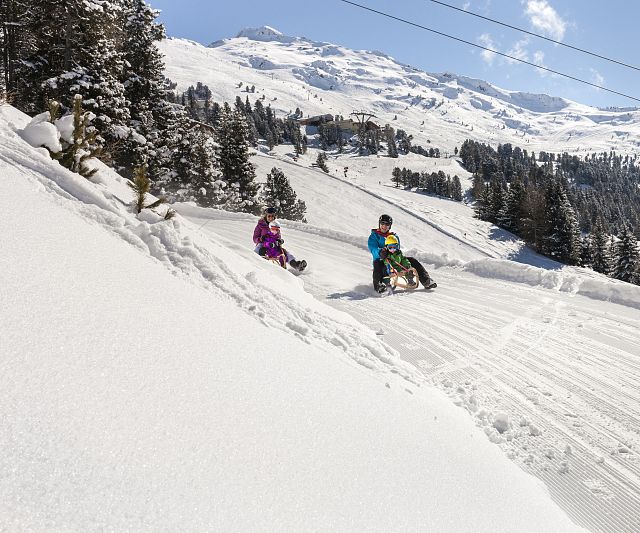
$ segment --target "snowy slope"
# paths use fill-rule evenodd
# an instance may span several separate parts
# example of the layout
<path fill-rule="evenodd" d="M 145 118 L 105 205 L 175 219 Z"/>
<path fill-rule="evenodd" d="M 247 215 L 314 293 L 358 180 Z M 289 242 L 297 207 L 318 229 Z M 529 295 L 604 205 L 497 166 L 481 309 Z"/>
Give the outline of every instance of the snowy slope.
<path fill-rule="evenodd" d="M 640 340 L 640 289 L 577 272 L 552 271 L 495 259 L 476 260 L 454 266 L 427 266 L 440 285 L 437 290 L 379 299 L 370 288 L 370 256 L 366 248 L 366 236 L 284 221 L 285 246 L 311 264 L 303 277 L 306 290 L 371 327 L 430 383 L 443 391 L 474 420 L 477 426 L 515 462 L 544 481 L 556 500 L 575 521 L 595 532 L 634 532 L 640 530 L 640 474 L 637 451 L 640 446 L 640 395 L 638 391 Z M 255 218 L 181 205 L 176 208 L 214 238 L 220 234 L 233 238 L 248 259 L 253 253 L 249 241 Z M 395 224 L 402 237 L 411 215 L 403 216 Z M 629 307 L 606 301 L 607 294 L 629 300 Z M 371 218 L 365 207 L 354 211 L 364 219 Z M 331 217 L 342 228 L 338 213 Z"/>
<path fill-rule="evenodd" d="M 255 221 L 225 219 L 229 232 L 215 231 L 207 221 L 201 229 L 181 217 L 168 222 L 150 212 L 136 218 L 127 207 L 131 197 L 123 180 L 102 166 L 92 183 L 52 162 L 44 150 L 30 148 L 16 132 L 26 124 L 25 116 L 6 106 L 0 108 L 0 206 L 8 224 L 0 234 L 1 339 L 0 529 L 10 531 L 91 531 L 104 530 L 257 531 L 289 530 L 502 532 L 577 531 L 536 480 L 522 472 L 480 433 L 466 414 L 431 386 L 416 368 L 354 318 L 315 299 L 302 290 L 308 281 L 266 264 L 235 238 Z M 337 278 L 349 280 L 360 267 L 355 263 Z"/>
<path fill-rule="evenodd" d="M 215 100 L 233 102 L 237 96 L 246 97 L 245 87 L 255 85 L 257 93 L 248 95 L 251 101 L 264 97 L 280 117 L 300 107 L 306 116 L 328 113 L 347 116 L 354 111 L 365 110 L 376 114 L 378 123 L 401 128 L 414 136 L 414 143 L 429 148 L 427 141 L 449 154 L 467 138 L 494 145 L 509 142 L 529 151 L 567 152 L 578 153 L 614 150 L 620 153 L 634 153 L 640 145 L 640 111 L 636 109 L 622 110 L 602 110 L 557 97 L 510 91 L 493 86 L 487 82 L 449 73 L 437 74 L 424 72 L 408 65 L 401 64 L 382 52 L 353 50 L 333 44 L 286 36 L 270 27 L 242 30 L 237 37 L 218 41 L 206 47 L 194 42 L 180 39 L 169 39 L 161 42 L 161 49 L 166 56 L 166 74 L 183 90 L 199 81 L 208 85 Z"/>
<path fill-rule="evenodd" d="M 269 154 L 257 153 L 253 160 L 261 180 L 273 166 L 281 167 L 309 209 L 309 225 L 285 223 L 285 237 L 292 250 L 311 263 L 304 286 L 318 298 L 385 333 L 382 338 L 429 381 L 449 395 L 511 459 L 544 481 L 555 499 L 570 516 L 590 530 L 614 533 L 640 531 L 640 474 L 637 451 L 640 446 L 640 396 L 635 385 L 640 377 L 640 289 L 582 269 L 563 266 L 536 255 L 511 235 L 474 218 L 469 206 L 390 187 L 392 166 L 447 173 L 469 179 L 453 157 L 436 160 L 410 155 L 396 159 L 363 157 L 350 153 L 329 155 L 330 177 L 311 167 L 318 151 L 312 146 L 307 154 L 294 160 L 290 146 L 278 146 Z M 387 122 L 414 135 L 415 143 L 451 151 L 467 137 L 488 143 L 511 142 L 529 150 L 581 152 L 612 149 L 632 153 L 637 148 L 638 110 L 604 111 L 553 97 L 509 92 L 453 74 L 433 75 L 400 65 L 381 52 L 352 51 L 338 46 L 291 38 L 272 30 L 244 31 L 240 37 L 217 42 L 210 49 L 191 42 L 171 39 L 161 44 L 167 58 L 167 74 L 182 90 L 198 81 L 207 83 L 218 101 L 246 98 L 245 86 L 257 86 L 249 101 L 261 96 L 282 116 L 300 106 L 306 116 L 328 112 L 346 115 L 361 108 L 375 112 L 381 125 Z M 436 292 L 381 300 L 372 296 L 366 237 L 382 211 L 392 214 L 406 250 L 424 261 L 440 285 Z M 255 220 L 181 206 L 180 212 L 203 226 L 202 231 L 233 236 L 250 256 L 250 232 Z"/>

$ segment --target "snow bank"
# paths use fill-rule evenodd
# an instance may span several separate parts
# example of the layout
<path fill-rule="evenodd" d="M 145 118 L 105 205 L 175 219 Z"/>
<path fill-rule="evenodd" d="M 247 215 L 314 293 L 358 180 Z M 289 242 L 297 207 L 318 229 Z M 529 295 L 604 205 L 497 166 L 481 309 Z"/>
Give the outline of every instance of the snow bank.
<path fill-rule="evenodd" d="M 21 137 L 33 147 L 45 147 L 54 153 L 62 151 L 62 147 L 60 141 L 60 134 L 55 125 L 48 121 L 50 116 L 48 112 L 44 112 L 34 117 L 20 132 Z"/>
<path fill-rule="evenodd" d="M 563 266 L 555 271 L 505 260 L 487 258 L 468 262 L 461 265 L 464 270 L 483 277 L 506 280 L 574 294 L 579 294 L 597 300 L 602 300 L 640 309 L 640 286 L 634 285 L 611 279 L 599 274 L 582 269 Z"/>

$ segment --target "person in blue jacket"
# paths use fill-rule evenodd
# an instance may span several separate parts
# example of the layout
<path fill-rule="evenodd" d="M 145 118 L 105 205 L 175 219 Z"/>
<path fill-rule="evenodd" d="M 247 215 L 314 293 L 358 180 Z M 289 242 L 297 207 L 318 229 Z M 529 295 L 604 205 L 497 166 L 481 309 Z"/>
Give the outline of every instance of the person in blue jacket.
<path fill-rule="evenodd" d="M 379 227 L 372 229 L 368 241 L 368 247 L 372 255 L 373 261 L 373 284 L 374 288 L 378 293 L 382 293 L 387 289 L 387 285 L 383 280 L 386 274 L 384 262 L 387 252 L 385 245 L 385 241 L 388 236 L 393 235 L 398 239 L 398 247 L 400 242 L 398 235 L 390 231 L 393 221 L 391 216 L 384 214 L 379 217 Z M 421 284 L 426 288 L 435 288 L 436 285 L 420 262 L 416 259 L 412 257 L 405 257 L 416 270 Z"/>

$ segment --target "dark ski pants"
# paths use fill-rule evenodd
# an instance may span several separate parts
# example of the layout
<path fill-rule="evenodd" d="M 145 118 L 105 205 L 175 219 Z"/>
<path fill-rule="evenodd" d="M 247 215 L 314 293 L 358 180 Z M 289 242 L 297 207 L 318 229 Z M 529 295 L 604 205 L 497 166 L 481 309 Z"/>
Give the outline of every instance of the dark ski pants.
<path fill-rule="evenodd" d="M 406 257 L 406 258 L 416 270 L 421 284 L 426 287 L 429 285 L 431 280 L 429 274 L 418 260 L 412 257 Z M 386 275 L 386 268 L 383 261 L 378 259 L 373 262 L 373 284 L 375 290 Z"/>

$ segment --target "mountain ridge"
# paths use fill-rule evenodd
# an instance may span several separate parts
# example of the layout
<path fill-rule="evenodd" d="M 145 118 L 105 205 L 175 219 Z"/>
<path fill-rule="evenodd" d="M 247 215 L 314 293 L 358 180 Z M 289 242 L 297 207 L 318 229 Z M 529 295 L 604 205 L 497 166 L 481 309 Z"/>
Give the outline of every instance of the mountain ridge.
<path fill-rule="evenodd" d="M 388 123 L 413 135 L 415 145 L 432 143 L 450 153 L 467 138 L 494 145 L 508 143 L 530 150 L 554 152 L 565 151 L 579 155 L 614 150 L 620 153 L 633 153 L 640 147 L 640 111 L 629 108 L 600 109 L 556 96 L 504 89 L 487 81 L 449 72 L 433 73 L 399 62 L 384 52 L 350 49 L 341 45 L 285 35 L 270 26 L 242 29 L 235 37 L 216 41 L 208 47 L 173 37 L 159 44 L 166 57 L 166 74 L 184 90 L 200 81 L 210 86 L 215 101 L 234 101 L 237 96 L 259 97 L 270 102 L 276 112 L 287 114 L 298 106 L 307 115 L 331 113 L 345 116 L 357 109 L 366 109 L 377 115 L 380 125 Z M 255 84 L 257 94 L 246 94 L 246 87 Z"/>

